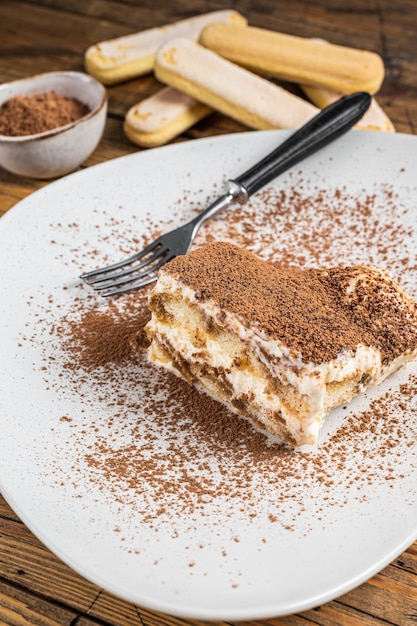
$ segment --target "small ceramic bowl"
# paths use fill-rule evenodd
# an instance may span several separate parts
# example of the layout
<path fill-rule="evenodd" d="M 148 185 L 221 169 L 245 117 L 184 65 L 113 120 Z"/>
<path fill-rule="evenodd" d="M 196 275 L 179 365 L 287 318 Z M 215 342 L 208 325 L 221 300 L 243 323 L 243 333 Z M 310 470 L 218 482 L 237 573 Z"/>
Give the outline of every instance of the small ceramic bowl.
<path fill-rule="evenodd" d="M 0 85 L 0 107 L 9 99 L 19 95 L 26 96 L 50 92 L 73 98 L 83 103 L 89 108 L 89 112 L 83 117 L 69 124 L 38 134 L 15 136 L 0 135 L 0 166 L 14 174 L 41 179 L 55 178 L 73 171 L 94 151 L 103 134 L 107 111 L 107 98 L 105 88 L 92 77 L 82 72 L 66 71 L 58 71 L 46 73 Z"/>

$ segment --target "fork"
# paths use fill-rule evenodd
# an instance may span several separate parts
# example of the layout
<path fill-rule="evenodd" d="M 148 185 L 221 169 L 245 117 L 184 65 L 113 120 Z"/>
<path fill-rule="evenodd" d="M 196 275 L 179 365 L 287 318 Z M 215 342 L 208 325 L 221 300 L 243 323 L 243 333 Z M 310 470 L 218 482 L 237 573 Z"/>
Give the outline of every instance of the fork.
<path fill-rule="evenodd" d="M 157 279 L 157 270 L 170 260 L 189 251 L 196 235 L 203 224 L 215 214 L 235 201 L 243 204 L 256 192 L 280 174 L 345 133 L 359 120 L 369 107 L 371 100 L 370 93 L 358 92 L 341 98 L 325 108 L 293 134 L 267 156 L 239 177 L 227 182 L 226 192 L 195 217 L 181 226 L 160 236 L 139 252 L 117 263 L 82 274 L 80 278 L 104 296 L 114 296 L 144 287 Z"/>

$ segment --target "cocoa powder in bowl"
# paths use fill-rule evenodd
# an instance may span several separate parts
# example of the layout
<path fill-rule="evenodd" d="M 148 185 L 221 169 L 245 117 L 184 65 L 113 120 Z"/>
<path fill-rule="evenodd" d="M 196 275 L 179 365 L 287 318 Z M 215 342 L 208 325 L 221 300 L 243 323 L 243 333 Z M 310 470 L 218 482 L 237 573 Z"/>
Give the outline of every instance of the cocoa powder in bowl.
<path fill-rule="evenodd" d="M 72 123 L 85 116 L 90 111 L 86 105 L 74 98 L 66 96 L 51 91 L 32 95 L 18 95 L 7 100 L 0 108 L 0 134 L 7 136 L 22 136 L 42 133 Z"/>
<path fill-rule="evenodd" d="M 104 130 L 107 116 L 107 95 L 103 86 L 92 77 L 81 72 L 65 71 L 58 71 L 41 74 L 0 85 L 0 102 L 3 119 L 0 123 L 0 166 L 8 171 L 21 176 L 44 179 L 55 178 L 71 172 L 81 165 L 93 152 L 101 138 Z M 7 114 L 9 105 L 13 109 Z"/>

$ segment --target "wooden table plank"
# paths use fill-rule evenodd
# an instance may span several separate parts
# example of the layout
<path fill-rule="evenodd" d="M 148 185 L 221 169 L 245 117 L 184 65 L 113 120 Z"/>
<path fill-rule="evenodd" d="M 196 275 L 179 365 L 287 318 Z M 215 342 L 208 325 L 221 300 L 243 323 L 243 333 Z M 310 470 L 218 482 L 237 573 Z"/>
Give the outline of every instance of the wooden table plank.
<path fill-rule="evenodd" d="M 135 0 L 96 0 L 90 3 L 83 0 L 2 0 L 0 7 L 0 78 L 2 82 L 56 69 L 84 70 L 83 55 L 86 48 L 95 42 L 166 23 L 202 12 L 228 8 L 217 0 L 202 0 L 170 2 L 166 0 L 139 3 Z M 255 4 L 241 0 L 232 5 L 246 16 L 251 24 L 305 36 L 327 38 L 337 43 L 372 49 L 382 54 L 386 67 L 386 78 L 377 98 L 393 121 L 398 132 L 417 133 L 417 60 L 416 39 L 417 3 L 413 0 L 353 0 L 344 3 L 334 0 L 289 2 L 285 0 L 261 0 Z M 121 600 L 85 580 L 54 556 L 28 530 L 0 496 L 0 624 L 30 624 L 42 626 L 91 626 L 95 624 L 121 626 L 204 626 L 203 622 L 170 617 Z M 332 626 L 336 624 L 362 626 L 393 625 L 406 626 L 417 623 L 417 542 L 394 562 L 373 578 L 340 598 L 321 607 L 285 618 L 246 622 L 247 626 L 273 626 L 283 624 Z M 159 84 L 151 74 L 108 89 L 109 113 L 103 140 L 83 168 L 140 150 L 125 137 L 122 129 L 123 117 L 130 106 L 160 88 Z M 0 215 L 5 213 L 20 200 L 49 183 L 21 178 L 0 170 Z M 248 129 L 220 114 L 214 114 L 176 140 L 184 141 Z"/>
<path fill-rule="evenodd" d="M 0 625 L 13 626 L 71 626 L 76 618 L 78 614 L 51 602 L 48 598 L 47 600 L 36 594 L 31 594 L 24 590 L 7 583 L 0 579 Z"/>
<path fill-rule="evenodd" d="M 99 592 L 96 586 L 77 575 L 67 566 L 41 544 L 36 542 L 33 534 L 23 539 L 18 535 L 22 533 L 21 529 L 14 535 L 6 534 L 2 525 L 2 531 L 0 541 L 0 577 L 10 583 L 40 596 L 46 595 L 55 602 L 79 612 L 85 612 L 93 603 Z"/>

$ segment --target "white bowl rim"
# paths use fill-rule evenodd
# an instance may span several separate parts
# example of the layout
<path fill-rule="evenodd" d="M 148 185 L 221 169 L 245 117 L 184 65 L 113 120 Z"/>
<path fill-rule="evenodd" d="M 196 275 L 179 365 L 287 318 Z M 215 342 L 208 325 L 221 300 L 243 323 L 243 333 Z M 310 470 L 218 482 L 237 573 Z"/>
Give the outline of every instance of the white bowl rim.
<path fill-rule="evenodd" d="M 5 143 L 23 143 L 29 141 L 34 141 L 57 135 L 87 121 L 99 113 L 107 104 L 107 94 L 104 86 L 92 76 L 84 72 L 72 70 L 58 70 L 38 74 L 6 82 L 0 85 L 0 93 L 6 86 L 16 85 L 31 82 L 36 83 L 37 80 L 47 77 L 67 77 L 90 83 L 93 87 L 97 87 L 100 94 L 100 102 L 85 115 L 78 119 L 65 125 L 60 126 L 40 133 L 21 135 L 4 135 L 0 133 L 0 142 Z"/>

